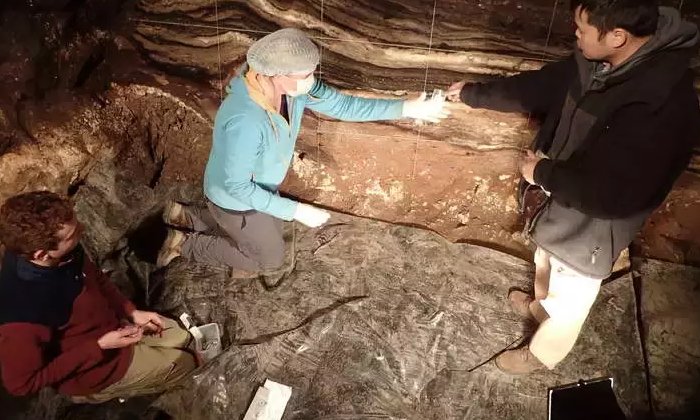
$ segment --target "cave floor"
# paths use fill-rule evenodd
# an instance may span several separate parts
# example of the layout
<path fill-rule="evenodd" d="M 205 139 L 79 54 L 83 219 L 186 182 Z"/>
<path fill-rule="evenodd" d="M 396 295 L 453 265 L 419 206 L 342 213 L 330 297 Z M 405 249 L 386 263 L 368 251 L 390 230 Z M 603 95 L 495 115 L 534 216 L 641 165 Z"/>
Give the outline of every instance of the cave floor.
<path fill-rule="evenodd" d="M 232 279 L 225 269 L 193 265 L 178 259 L 163 272 L 151 273 L 150 256 L 128 245 L 102 263 L 114 270 L 113 278 L 119 283 L 139 284 L 150 307 L 175 316 L 188 311 L 199 323 L 218 322 L 223 327 L 226 350 L 220 357 L 200 368 L 182 388 L 174 389 L 156 398 L 135 398 L 123 404 L 113 402 L 98 406 L 77 406 L 47 392 L 33 399 L 14 401 L 11 418 L 162 418 L 152 415 L 156 408 L 177 419 L 241 419 L 257 388 L 268 378 L 294 387 L 284 419 L 367 419 L 371 418 L 422 419 L 545 419 L 547 408 L 547 388 L 586 379 L 614 376 L 616 397 L 630 418 L 648 418 L 651 401 L 659 418 L 683 418 L 693 412 L 700 374 L 695 308 L 700 301 L 697 270 L 651 260 L 636 260 L 637 284 L 630 274 L 605 284 L 574 350 L 557 369 L 514 378 L 500 373 L 489 359 L 504 349 L 517 346 L 532 328 L 510 311 L 505 297 L 511 286 L 528 288 L 533 274 L 531 263 L 503 253 L 474 245 L 450 243 L 433 232 L 335 213 L 330 224 L 314 231 L 289 223 L 286 236 L 290 244 L 288 271 L 255 280 Z"/>

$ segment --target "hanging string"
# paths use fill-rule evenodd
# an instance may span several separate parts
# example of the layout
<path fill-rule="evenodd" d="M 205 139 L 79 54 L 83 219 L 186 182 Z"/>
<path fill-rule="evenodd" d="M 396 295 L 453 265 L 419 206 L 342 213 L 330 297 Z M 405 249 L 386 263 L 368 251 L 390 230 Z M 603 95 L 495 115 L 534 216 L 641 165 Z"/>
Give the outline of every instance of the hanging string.
<path fill-rule="evenodd" d="M 437 0 L 434 0 L 430 30 L 430 33 L 428 47 L 426 55 L 425 72 L 424 81 L 422 91 L 426 93 L 429 75 L 429 56 L 432 50 L 437 7 Z M 412 163 L 412 168 L 410 180 L 413 181 L 415 174 L 417 163 L 417 154 L 422 135 L 423 128 L 422 124 L 418 129 L 418 133 L 416 137 Z M 410 193 L 412 196 L 412 191 Z"/>
<path fill-rule="evenodd" d="M 547 52 L 551 38 L 551 36 L 557 12 L 559 0 L 554 0 L 554 3 L 552 13 L 550 19 L 547 35 L 544 48 L 541 56 L 540 61 L 544 62 Z M 516 172 L 519 172 L 517 166 L 520 158 L 522 154 L 528 146 L 526 146 L 526 141 L 527 140 L 523 139 L 520 144 L 519 149 L 519 155 L 516 159 Z M 527 122 L 527 126 L 529 129 L 532 118 L 532 113 L 528 113 Z"/>
<path fill-rule="evenodd" d="M 215 9 L 216 31 L 217 46 L 218 62 L 219 86 L 220 102 L 223 102 L 223 96 L 224 98 L 223 92 L 224 88 L 223 83 L 222 64 L 221 53 L 221 43 L 219 22 L 218 7 L 218 0 L 214 0 Z"/>
<path fill-rule="evenodd" d="M 320 115 L 317 115 L 317 119 L 316 146 L 316 162 L 320 165 L 321 130 L 322 120 Z M 322 68 L 324 47 L 321 45 L 319 49 L 320 56 L 319 63 L 319 79 L 322 80 L 323 78 L 323 66 Z M 325 13 L 324 4 L 324 0 L 321 0 L 320 13 L 320 18 L 321 26 L 324 26 L 324 11 Z"/>

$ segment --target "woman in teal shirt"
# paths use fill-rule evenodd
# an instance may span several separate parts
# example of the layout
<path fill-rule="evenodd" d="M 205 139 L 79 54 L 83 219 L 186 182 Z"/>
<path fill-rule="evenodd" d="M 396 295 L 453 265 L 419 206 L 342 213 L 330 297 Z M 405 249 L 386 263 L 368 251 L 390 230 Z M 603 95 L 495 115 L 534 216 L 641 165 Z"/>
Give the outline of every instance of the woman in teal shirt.
<path fill-rule="evenodd" d="M 319 63 L 319 49 L 302 31 L 295 29 L 282 29 L 260 39 L 251 46 L 247 54 L 247 63 L 228 86 L 228 95 L 220 107 L 215 118 L 212 147 L 204 175 L 204 192 L 208 201 L 206 209 L 185 206 L 172 202 L 165 208 L 164 219 L 168 224 L 191 229 L 192 235 L 171 229 L 158 259 L 158 266 L 164 266 L 179 255 L 197 262 L 213 265 L 226 265 L 238 270 L 253 271 L 273 269 L 280 266 L 284 259 L 284 243 L 282 237 L 282 221 L 296 220 L 310 227 L 322 226 L 330 216 L 327 212 L 279 195 L 278 190 L 290 167 L 305 108 L 345 121 L 364 121 L 393 120 L 407 117 L 436 122 L 448 115 L 441 100 L 425 100 L 425 95 L 415 100 L 366 99 L 343 94 L 314 78 L 314 72 Z"/>

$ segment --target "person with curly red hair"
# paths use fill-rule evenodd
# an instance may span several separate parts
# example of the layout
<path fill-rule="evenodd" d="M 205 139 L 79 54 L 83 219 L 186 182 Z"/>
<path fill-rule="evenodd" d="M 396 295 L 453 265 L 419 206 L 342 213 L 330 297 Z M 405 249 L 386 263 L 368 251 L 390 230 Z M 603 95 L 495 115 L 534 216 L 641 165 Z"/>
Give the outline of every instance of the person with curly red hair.
<path fill-rule="evenodd" d="M 180 381 L 196 366 L 194 357 L 186 348 L 190 340 L 189 334 L 175 322 L 152 312 L 138 310 L 96 266 L 79 244 L 83 228 L 77 219 L 70 202 L 57 194 L 43 191 L 25 193 L 11 197 L 0 207 L 0 239 L 5 247 L 0 274 L 0 367 L 5 388 L 14 395 L 34 394 L 45 387 L 53 387 L 77 402 L 102 402 L 110 399 L 157 392 Z"/>

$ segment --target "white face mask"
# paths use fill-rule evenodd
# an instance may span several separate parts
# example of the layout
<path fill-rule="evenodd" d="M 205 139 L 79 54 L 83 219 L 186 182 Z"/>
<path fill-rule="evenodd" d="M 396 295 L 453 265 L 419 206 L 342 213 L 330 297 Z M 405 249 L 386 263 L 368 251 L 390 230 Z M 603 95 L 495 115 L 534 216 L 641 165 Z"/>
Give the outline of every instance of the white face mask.
<path fill-rule="evenodd" d="M 312 73 L 310 76 L 304 79 L 297 81 L 297 86 L 295 91 L 287 92 L 288 96 L 298 96 L 306 94 L 310 91 L 313 86 L 315 82 L 315 78 Z"/>

